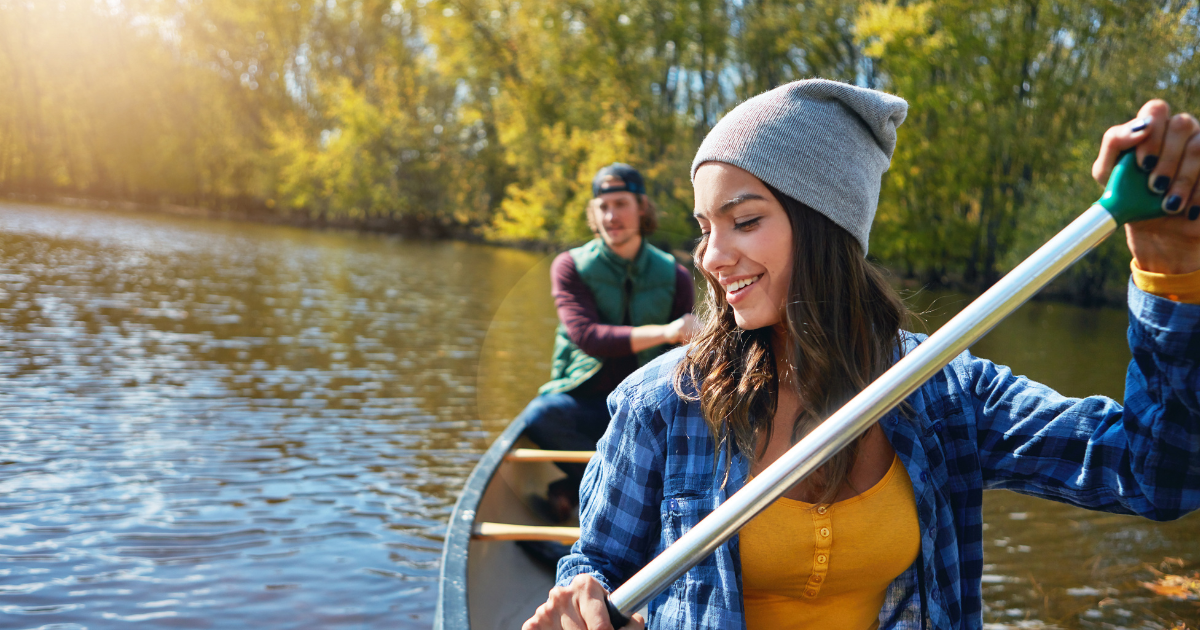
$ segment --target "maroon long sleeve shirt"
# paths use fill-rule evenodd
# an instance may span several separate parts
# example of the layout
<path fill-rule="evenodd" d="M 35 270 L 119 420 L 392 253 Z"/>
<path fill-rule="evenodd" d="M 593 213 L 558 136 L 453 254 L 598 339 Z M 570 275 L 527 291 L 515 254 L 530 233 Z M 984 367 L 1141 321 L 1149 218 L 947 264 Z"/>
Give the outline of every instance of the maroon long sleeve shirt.
<path fill-rule="evenodd" d="M 639 367 L 636 354 L 632 351 L 631 332 L 634 326 L 602 324 L 594 296 L 579 274 L 569 253 L 565 252 L 555 258 L 551 267 L 552 292 L 560 320 L 566 329 L 568 336 L 585 353 L 603 360 L 603 366 L 599 372 L 571 393 L 583 397 L 605 397 L 625 378 Z M 686 268 L 677 263 L 675 293 L 669 319 L 659 324 L 666 324 L 692 311 L 694 299 L 694 287 L 692 277 Z"/>

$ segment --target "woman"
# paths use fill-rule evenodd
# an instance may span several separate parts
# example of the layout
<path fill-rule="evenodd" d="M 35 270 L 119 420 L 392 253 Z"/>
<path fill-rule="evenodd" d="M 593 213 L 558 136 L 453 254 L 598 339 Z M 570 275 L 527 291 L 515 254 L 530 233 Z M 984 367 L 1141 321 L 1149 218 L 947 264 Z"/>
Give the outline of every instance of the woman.
<path fill-rule="evenodd" d="M 1200 221 L 1200 195 L 1193 189 L 1200 173 L 1200 125 L 1186 113 L 1172 117 L 1165 102 L 1150 101 L 1135 120 L 1106 132 L 1092 175 L 1103 185 L 1122 151 L 1133 148 L 1172 216 L 1127 226 L 1136 286 L 1130 286 L 1130 365 L 1125 407 L 1105 398 L 1071 399 L 964 352 L 845 451 L 778 501 L 650 604 L 650 625 L 663 628 L 981 628 L 982 490 L 1007 488 L 1095 509 L 1170 520 L 1200 506 Z M 894 96 L 828 81 L 798 81 L 748 100 L 722 119 L 702 144 L 691 169 L 702 236 L 695 255 L 709 284 L 706 327 L 689 347 L 666 354 L 627 379 L 608 399 L 614 417 L 581 487 L 581 539 L 558 567 L 558 585 L 524 628 L 609 628 L 602 598 L 664 549 L 922 339 L 901 330 L 906 309 L 865 256 L 879 188 L 908 105 Z"/>

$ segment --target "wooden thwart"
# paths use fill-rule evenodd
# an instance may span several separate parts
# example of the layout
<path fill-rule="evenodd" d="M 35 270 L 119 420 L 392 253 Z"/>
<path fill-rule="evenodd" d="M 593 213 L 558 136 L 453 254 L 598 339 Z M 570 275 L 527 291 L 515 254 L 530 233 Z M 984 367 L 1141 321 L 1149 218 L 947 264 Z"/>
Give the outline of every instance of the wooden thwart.
<path fill-rule="evenodd" d="M 547 450 L 523 448 L 518 448 L 507 453 L 504 458 L 506 461 L 541 462 L 587 463 L 595 455 L 595 451 L 581 451 Z"/>
<path fill-rule="evenodd" d="M 574 527 L 534 526 L 484 522 L 475 524 L 472 529 L 472 539 L 478 540 L 549 541 L 555 541 L 567 544 L 575 542 L 580 537 L 580 527 Z"/>

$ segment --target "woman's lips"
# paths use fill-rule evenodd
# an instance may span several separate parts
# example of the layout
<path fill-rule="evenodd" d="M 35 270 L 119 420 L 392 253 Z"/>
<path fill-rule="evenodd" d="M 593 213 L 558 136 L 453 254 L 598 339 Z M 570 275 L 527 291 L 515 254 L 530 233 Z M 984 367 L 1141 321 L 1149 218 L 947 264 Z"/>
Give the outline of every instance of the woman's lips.
<path fill-rule="evenodd" d="M 732 304 L 741 300 L 757 283 L 762 278 L 762 273 L 757 276 L 744 279 L 732 283 L 726 287 L 726 297 L 728 302 Z"/>

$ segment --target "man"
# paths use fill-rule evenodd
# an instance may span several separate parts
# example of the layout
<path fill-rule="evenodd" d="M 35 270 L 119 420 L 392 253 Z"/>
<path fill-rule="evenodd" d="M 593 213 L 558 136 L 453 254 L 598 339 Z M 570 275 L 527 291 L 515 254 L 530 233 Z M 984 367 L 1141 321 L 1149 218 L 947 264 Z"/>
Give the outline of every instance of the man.
<path fill-rule="evenodd" d="M 698 327 L 692 311 L 694 292 L 691 274 L 668 254 L 644 241 L 658 227 L 654 207 L 647 197 L 643 178 L 632 166 L 616 163 L 599 170 L 592 183 L 593 198 L 587 209 L 587 221 L 596 238 L 586 244 L 558 255 L 551 267 L 552 291 L 560 320 L 553 354 L 552 379 L 539 389 L 539 394 L 521 414 L 530 418 L 525 434 L 542 448 L 554 450 L 593 450 L 611 420 L 604 399 L 624 378 L 674 344 L 686 343 Z M 557 464 L 568 476 L 549 487 L 547 504 L 538 504 L 546 517 L 558 523 L 567 519 L 577 504 L 584 464 Z"/>

